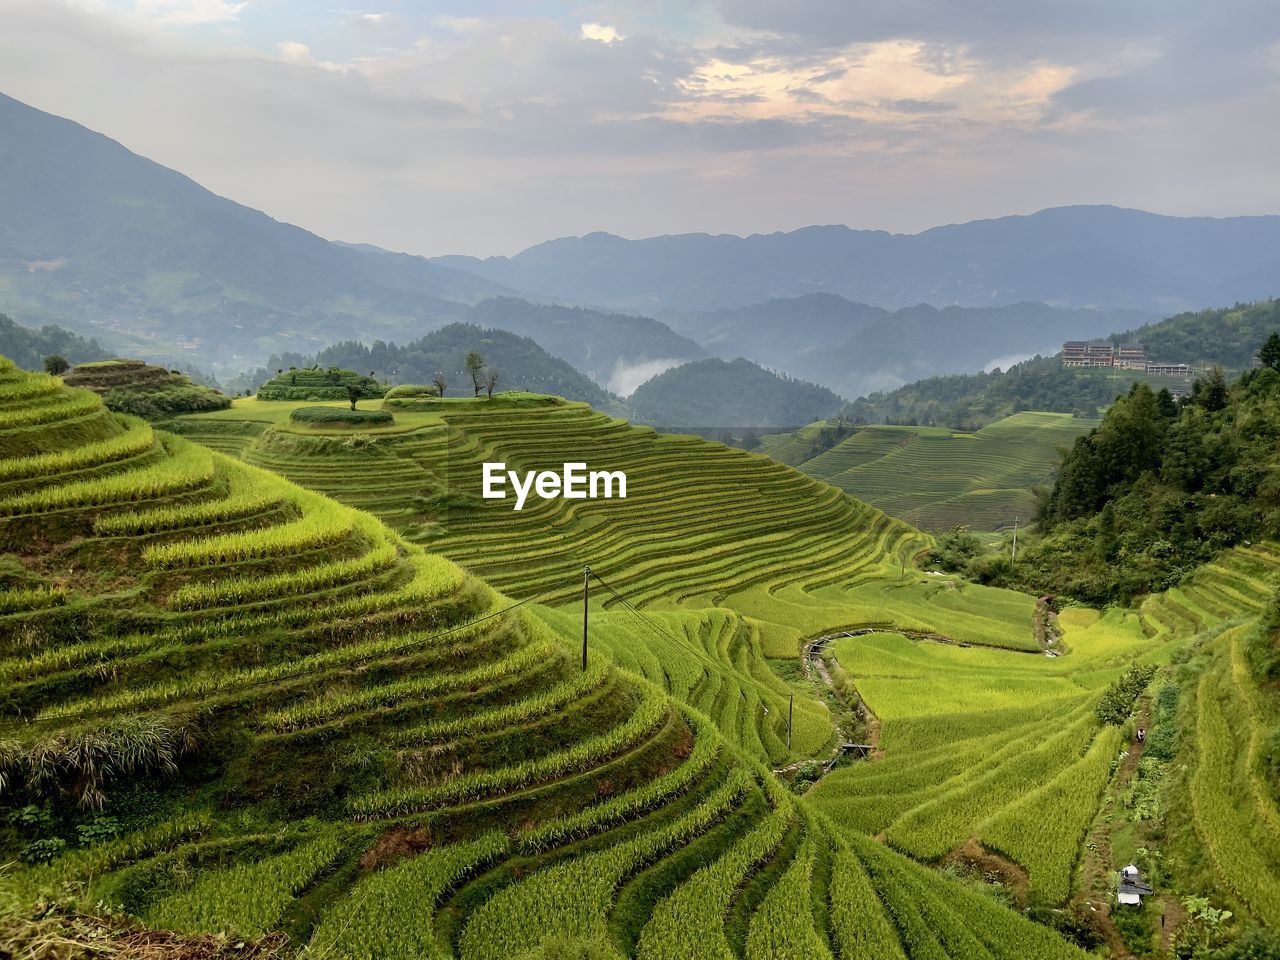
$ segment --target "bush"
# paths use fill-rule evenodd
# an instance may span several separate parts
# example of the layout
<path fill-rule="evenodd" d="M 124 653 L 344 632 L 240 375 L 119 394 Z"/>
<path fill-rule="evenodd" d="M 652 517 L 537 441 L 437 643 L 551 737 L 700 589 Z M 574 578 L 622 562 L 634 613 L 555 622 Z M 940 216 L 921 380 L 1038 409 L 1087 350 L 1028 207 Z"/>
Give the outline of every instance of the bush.
<path fill-rule="evenodd" d="M 439 397 L 439 390 L 434 385 L 424 385 L 406 384 L 393 387 L 385 394 L 385 399 L 410 398 L 428 398 Z"/>
<path fill-rule="evenodd" d="M 290 419 L 295 422 L 315 424 L 338 424 L 355 426 L 386 425 L 394 422 L 393 414 L 384 410 L 354 410 L 322 406 L 296 408 L 291 412 Z"/>
<path fill-rule="evenodd" d="M 1136 664 L 1129 667 L 1124 674 L 1110 685 L 1095 708 L 1095 713 L 1103 723 L 1114 725 L 1123 725 L 1130 717 L 1134 703 L 1154 676 L 1156 670 L 1154 666 L 1143 666 Z"/>

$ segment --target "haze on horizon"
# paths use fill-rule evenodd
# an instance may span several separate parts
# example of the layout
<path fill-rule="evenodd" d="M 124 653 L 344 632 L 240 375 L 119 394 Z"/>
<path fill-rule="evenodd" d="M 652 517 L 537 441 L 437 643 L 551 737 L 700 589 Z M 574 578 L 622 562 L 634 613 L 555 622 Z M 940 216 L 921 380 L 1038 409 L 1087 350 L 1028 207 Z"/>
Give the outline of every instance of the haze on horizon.
<path fill-rule="evenodd" d="M 0 0 L 0 91 L 94 129 L 236 201 L 329 237 L 422 254 L 509 254 L 546 239 L 602 230 L 630 237 L 696 231 L 750 234 L 832 222 L 901 232 L 1072 203 L 1112 203 L 1170 214 L 1223 216 L 1280 212 L 1280 127 L 1269 120 L 1280 114 L 1280 6 L 1261 0 L 1050 3 L 981 4 L 742 0 L 379 2 L 324 9 L 303 0 Z"/>

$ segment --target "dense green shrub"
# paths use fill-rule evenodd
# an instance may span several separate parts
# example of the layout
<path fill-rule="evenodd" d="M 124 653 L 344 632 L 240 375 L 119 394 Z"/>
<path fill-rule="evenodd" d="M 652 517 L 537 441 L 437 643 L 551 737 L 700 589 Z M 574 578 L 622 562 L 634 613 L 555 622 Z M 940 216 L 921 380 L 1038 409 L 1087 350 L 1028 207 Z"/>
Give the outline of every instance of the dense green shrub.
<path fill-rule="evenodd" d="M 354 410 L 324 406 L 301 407 L 291 411 L 290 417 L 292 421 L 304 423 L 336 423 L 355 426 L 384 425 L 394 423 L 394 417 L 390 412 L 383 410 Z"/>
<path fill-rule="evenodd" d="M 385 395 L 385 399 L 414 398 L 426 398 L 439 397 L 439 389 L 432 385 L 403 384 L 391 388 Z"/>
<path fill-rule="evenodd" d="M 333 366 L 324 369 L 317 367 L 281 371 L 257 390 L 257 399 L 266 401 L 329 400 L 349 400 L 348 387 L 354 387 L 358 393 L 358 399 L 373 399 L 382 398 L 386 392 L 386 386 L 371 376 L 362 375 L 352 370 Z"/>
<path fill-rule="evenodd" d="M 1130 718 L 1134 703 L 1153 677 L 1156 670 L 1155 666 L 1133 664 L 1124 673 L 1107 688 L 1095 709 L 1096 716 L 1105 724 L 1122 725 Z"/>

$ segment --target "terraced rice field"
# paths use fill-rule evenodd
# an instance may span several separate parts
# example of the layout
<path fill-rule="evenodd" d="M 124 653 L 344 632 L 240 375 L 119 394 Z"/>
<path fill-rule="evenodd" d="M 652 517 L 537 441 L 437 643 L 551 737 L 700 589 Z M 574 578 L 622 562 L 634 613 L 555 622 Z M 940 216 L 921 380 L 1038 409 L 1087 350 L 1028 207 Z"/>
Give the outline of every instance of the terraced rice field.
<path fill-rule="evenodd" d="M 1028 872 L 1030 901 L 1046 905 L 1061 903 L 1070 893 L 1081 847 L 1122 744 L 1119 728 L 1101 726 L 1092 709 L 1103 690 L 1131 662 L 1162 664 L 1197 637 L 1239 622 L 1213 642 L 1222 652 L 1200 684 L 1197 735 L 1204 756 L 1193 782 L 1197 822 L 1227 884 L 1239 884 L 1262 919 L 1274 915 L 1268 879 L 1254 885 L 1251 878 L 1271 872 L 1280 858 L 1275 806 L 1255 764 L 1261 713 L 1248 707 L 1257 695 L 1239 658 L 1238 635 L 1267 602 L 1269 579 L 1280 570 L 1280 553 L 1264 546 L 1231 550 L 1172 591 L 1147 599 L 1137 611 L 1068 609 L 1060 618 L 1067 655 L 1054 658 L 909 639 L 889 633 L 840 639 L 832 652 L 880 721 L 879 760 L 838 769 L 822 781 L 811 796 L 831 821 L 853 834 L 882 835 L 890 846 L 925 862 L 938 861 L 974 838 Z"/>
<path fill-rule="evenodd" d="M 1058 452 L 1099 422 L 1063 414 L 1021 412 L 968 435 L 939 428 L 868 426 L 824 453 L 797 464 L 802 472 L 822 479 L 853 496 L 924 529 L 940 532 L 962 523 L 980 531 L 1010 528 L 1016 519 L 1028 521 L 1036 508 L 1031 488 L 1050 482 L 1058 461 Z"/>
<path fill-rule="evenodd" d="M 30 898 L 55 893 L 88 907 L 101 903 L 175 930 L 251 936 L 280 928 L 324 958 L 509 957 L 535 947 L 548 957 L 586 946 L 643 958 L 860 956 L 1062 958 L 1082 955 L 1052 932 L 862 836 L 848 835 L 781 786 L 758 759 L 783 755 L 777 719 L 746 723 L 747 714 L 774 715 L 784 690 L 760 670 L 768 629 L 730 609 L 697 612 L 650 602 L 670 642 L 700 646 L 703 666 L 628 645 L 637 628 L 602 598 L 597 640 L 582 670 L 575 636 L 557 609 L 520 601 L 569 595 L 542 562 L 527 564 L 535 582 L 521 582 L 515 547 L 491 565 L 506 594 L 444 556 L 406 540 L 377 518 L 253 465 L 104 410 L 97 397 L 0 364 L 0 549 L 7 554 L 0 612 L 2 803 L 52 802 L 83 812 L 105 804 L 114 836 L 59 850 L 5 874 L 6 891 Z M 712 522 L 692 559 L 691 597 L 816 587 L 807 568 L 786 565 L 767 549 L 786 532 L 748 502 L 739 516 L 759 519 L 745 572 L 717 562 L 716 544 L 743 531 Z M 848 560 L 816 577 L 832 589 L 891 565 L 917 542 L 909 529 L 827 492 L 827 527 L 807 548 Z M 656 545 L 631 557 L 647 572 L 630 578 L 621 562 L 607 571 L 632 594 L 653 602 L 673 583 L 677 550 Z M 459 526 L 486 533 L 470 504 L 465 515 L 405 522 L 480 566 L 504 548 L 497 536 L 485 551 L 464 544 Z M 446 451 L 467 456 L 541 431 L 527 419 L 485 438 L 445 419 Z M 710 476 L 739 477 L 744 455 L 673 439 Z M 388 512 L 436 496 L 409 470 L 370 504 Z M 405 461 L 431 473 L 439 426 L 424 424 L 396 435 L 417 448 Z M 658 439 L 576 409 L 562 412 L 643 448 Z M 608 523 L 567 513 L 544 519 L 610 538 Z M 733 672 L 761 689 L 732 719 Z M 765 490 L 816 487 L 779 469 L 759 480 Z M 529 454 L 551 455 L 560 423 Z M 818 744 L 822 729 L 807 719 L 795 732 Z M 281 451 L 274 442 L 256 448 L 262 460 Z M 311 482 L 338 485 L 338 478 L 318 470 Z M 441 489 L 465 505 L 452 481 Z"/>

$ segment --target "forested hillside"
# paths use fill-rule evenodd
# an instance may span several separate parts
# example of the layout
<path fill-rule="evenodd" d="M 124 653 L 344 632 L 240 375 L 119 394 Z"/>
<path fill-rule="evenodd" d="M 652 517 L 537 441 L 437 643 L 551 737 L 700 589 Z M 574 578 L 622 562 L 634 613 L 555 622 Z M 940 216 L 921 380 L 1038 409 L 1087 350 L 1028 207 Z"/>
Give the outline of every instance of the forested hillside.
<path fill-rule="evenodd" d="M 1129 371 L 1105 369 L 1064 369 L 1058 357 L 1038 357 L 1001 371 L 930 378 L 887 393 L 875 393 L 856 399 L 844 412 L 853 422 L 936 425 L 969 430 L 1021 410 L 1079 413 L 1090 417 L 1143 376 Z M 1110 336 L 1114 343 L 1135 340 L 1146 345 L 1148 357 L 1163 363 L 1185 363 L 1202 366 L 1218 365 L 1238 370 L 1246 367 L 1271 331 L 1280 328 L 1280 301 L 1270 299 L 1223 309 L 1180 314 L 1154 324 Z"/>
<path fill-rule="evenodd" d="M 1060 467 L 1055 483 L 1043 496 L 1038 517 L 1041 535 L 1024 540 L 1016 565 L 1003 555 L 970 561 L 966 567 L 974 576 L 1099 603 L 1127 600 L 1139 594 L 1166 589 L 1227 547 L 1280 536 L 1280 372 L 1271 367 L 1247 372 L 1232 386 L 1216 371 L 1196 383 L 1193 393 L 1182 403 L 1139 383 L 1113 404 L 1098 427 L 1076 440 Z"/>
<path fill-rule="evenodd" d="M 841 398 L 825 387 L 773 372 L 742 358 L 731 361 L 711 359 L 687 364 L 667 371 L 640 385 L 630 398 L 631 405 L 641 421 L 672 427 L 773 427 L 803 424 L 835 413 L 841 405 Z"/>
<path fill-rule="evenodd" d="M 43 368 L 44 358 L 53 355 L 60 355 L 71 364 L 103 359 L 109 355 L 93 340 L 87 340 L 61 327 L 49 325 L 37 329 L 22 325 L 0 313 L 0 354 L 8 357 L 18 366 L 25 369 L 38 370 Z"/>

